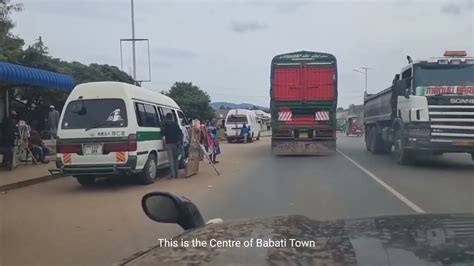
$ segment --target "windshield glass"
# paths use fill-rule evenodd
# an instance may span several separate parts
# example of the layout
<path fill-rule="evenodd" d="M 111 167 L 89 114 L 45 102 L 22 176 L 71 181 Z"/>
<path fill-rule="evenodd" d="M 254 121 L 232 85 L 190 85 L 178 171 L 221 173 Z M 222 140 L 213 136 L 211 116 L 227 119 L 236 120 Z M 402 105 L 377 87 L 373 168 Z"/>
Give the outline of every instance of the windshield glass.
<path fill-rule="evenodd" d="M 416 65 L 414 69 L 414 88 L 421 86 L 470 86 L 474 85 L 474 63 L 469 65 Z"/>
<path fill-rule="evenodd" d="M 232 115 L 227 118 L 227 123 L 247 123 L 248 121 L 246 116 L 242 115 Z"/>
<path fill-rule="evenodd" d="M 70 102 L 66 108 L 63 120 L 61 126 L 62 129 L 80 129 L 112 127 L 127 127 L 127 115 L 124 101 L 120 99 L 91 99 L 89 100 L 78 100 Z"/>

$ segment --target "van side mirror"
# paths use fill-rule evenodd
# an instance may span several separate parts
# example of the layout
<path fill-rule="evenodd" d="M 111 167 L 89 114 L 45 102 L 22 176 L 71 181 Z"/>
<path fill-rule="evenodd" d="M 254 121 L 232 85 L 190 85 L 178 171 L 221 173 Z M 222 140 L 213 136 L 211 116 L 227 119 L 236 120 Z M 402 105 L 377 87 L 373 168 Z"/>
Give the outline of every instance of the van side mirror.
<path fill-rule="evenodd" d="M 185 230 L 201 227 L 205 225 L 204 220 L 196 205 L 188 199 L 172 193 L 164 192 L 152 192 L 143 196 L 142 201 L 142 207 L 145 213 L 150 219 L 160 223 L 174 223 L 180 225 Z"/>

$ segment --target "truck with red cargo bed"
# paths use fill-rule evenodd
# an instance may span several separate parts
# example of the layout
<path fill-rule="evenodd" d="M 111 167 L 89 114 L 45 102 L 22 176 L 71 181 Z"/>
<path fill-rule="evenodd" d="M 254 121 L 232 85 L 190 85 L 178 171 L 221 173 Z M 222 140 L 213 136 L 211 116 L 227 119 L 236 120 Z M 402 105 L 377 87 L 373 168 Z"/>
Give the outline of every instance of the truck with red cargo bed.
<path fill-rule="evenodd" d="M 272 141 L 271 145 L 273 153 L 277 155 L 322 155 L 334 153 L 336 145 L 336 119 L 337 97 L 337 65 L 336 58 L 332 55 L 327 53 L 301 51 L 274 56 L 271 64 L 271 86 L 270 93 L 271 99 L 270 104 L 272 123 Z"/>

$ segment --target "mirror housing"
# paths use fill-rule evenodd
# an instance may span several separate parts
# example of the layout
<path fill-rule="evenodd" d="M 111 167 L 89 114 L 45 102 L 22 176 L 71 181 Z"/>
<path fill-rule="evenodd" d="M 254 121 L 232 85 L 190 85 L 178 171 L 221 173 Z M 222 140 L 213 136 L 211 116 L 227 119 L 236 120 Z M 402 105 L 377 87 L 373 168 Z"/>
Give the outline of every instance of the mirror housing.
<path fill-rule="evenodd" d="M 409 98 L 409 97 L 411 94 L 411 87 L 412 83 L 411 85 L 412 78 L 408 78 L 404 80 L 405 84 L 404 83 L 405 91 L 405 95 L 404 93 L 405 98 Z"/>
<path fill-rule="evenodd" d="M 166 192 L 152 192 L 143 196 L 142 201 L 142 207 L 145 213 L 150 219 L 160 223 L 174 223 L 180 225 L 185 230 L 201 227 L 205 225 L 204 219 L 195 204 L 188 199 L 172 193 Z"/>

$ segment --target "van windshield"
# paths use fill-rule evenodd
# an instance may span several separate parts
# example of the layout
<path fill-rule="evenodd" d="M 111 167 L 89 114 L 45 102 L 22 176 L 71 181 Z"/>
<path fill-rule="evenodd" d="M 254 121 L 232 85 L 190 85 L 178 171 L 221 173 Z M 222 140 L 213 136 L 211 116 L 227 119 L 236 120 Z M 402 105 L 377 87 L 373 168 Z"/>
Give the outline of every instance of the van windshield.
<path fill-rule="evenodd" d="M 246 116 L 242 115 L 229 115 L 227 119 L 227 123 L 247 123 L 248 121 Z"/>
<path fill-rule="evenodd" d="M 87 100 L 78 100 L 70 102 L 66 107 L 63 120 L 61 124 L 61 129 L 88 129 L 92 128 L 117 127 L 127 127 L 127 115 L 124 101 L 120 99 L 89 99 Z"/>

